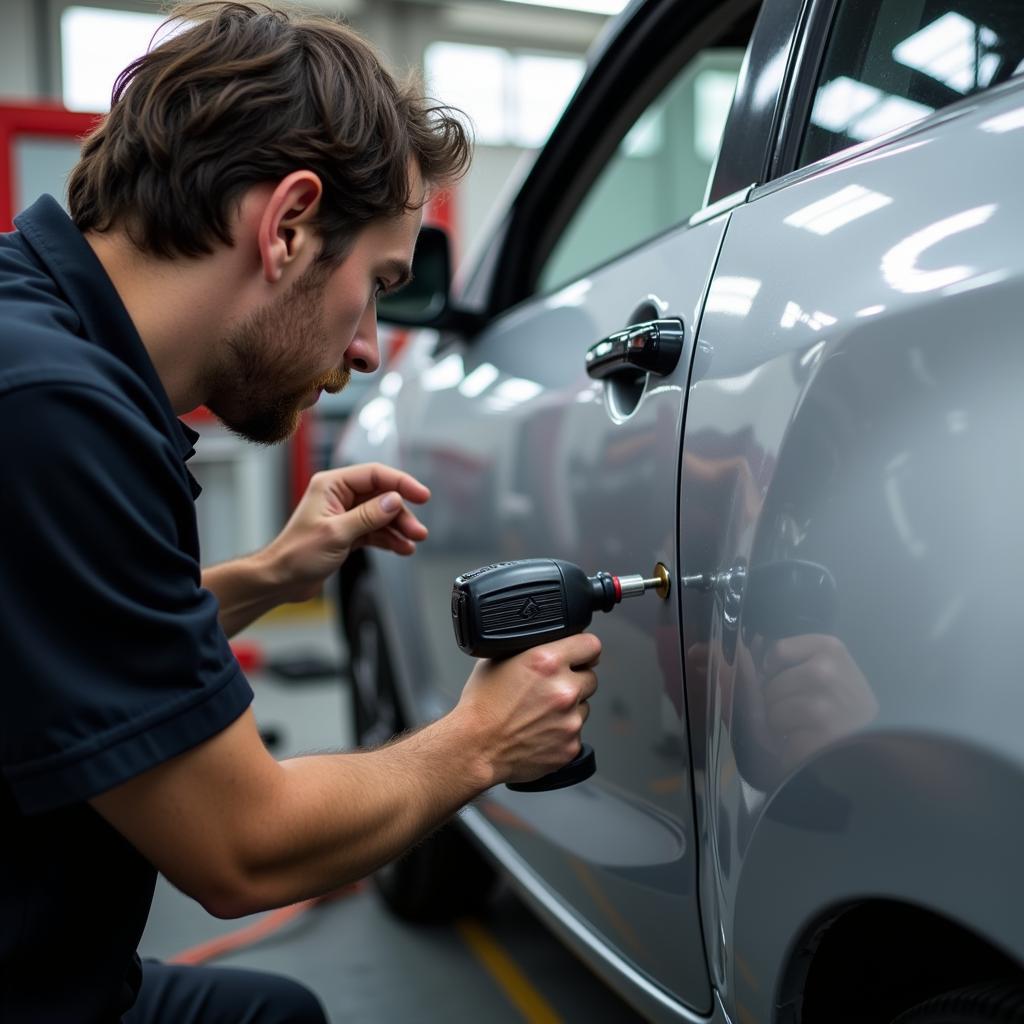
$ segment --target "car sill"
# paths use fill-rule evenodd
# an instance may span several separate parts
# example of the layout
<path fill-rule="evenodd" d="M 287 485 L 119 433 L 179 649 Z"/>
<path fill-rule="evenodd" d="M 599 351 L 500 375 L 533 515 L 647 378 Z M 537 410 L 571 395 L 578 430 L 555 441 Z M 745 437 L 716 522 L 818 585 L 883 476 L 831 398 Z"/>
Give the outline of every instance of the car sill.
<path fill-rule="evenodd" d="M 459 815 L 460 821 L 511 878 L 520 892 L 543 919 L 604 981 L 613 987 L 652 1021 L 676 1024 L 714 1024 L 726 1020 L 717 1001 L 714 1017 L 705 1017 L 685 1008 L 613 950 L 600 943 L 580 921 L 540 881 L 514 849 L 486 819 L 478 809 L 468 806 Z"/>

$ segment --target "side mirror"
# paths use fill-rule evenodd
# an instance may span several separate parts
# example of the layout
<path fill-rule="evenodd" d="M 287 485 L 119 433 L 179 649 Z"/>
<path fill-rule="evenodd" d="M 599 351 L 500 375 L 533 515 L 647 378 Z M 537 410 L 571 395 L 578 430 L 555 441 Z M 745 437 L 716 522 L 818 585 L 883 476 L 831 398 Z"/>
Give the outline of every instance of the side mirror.
<path fill-rule="evenodd" d="M 448 237 L 443 229 L 435 227 L 423 227 L 420 231 L 414 253 L 412 266 L 413 280 L 396 292 L 379 299 L 377 306 L 377 315 L 379 320 L 400 326 L 421 327 L 441 326 L 449 310 L 449 292 L 451 281 L 451 264 Z"/>

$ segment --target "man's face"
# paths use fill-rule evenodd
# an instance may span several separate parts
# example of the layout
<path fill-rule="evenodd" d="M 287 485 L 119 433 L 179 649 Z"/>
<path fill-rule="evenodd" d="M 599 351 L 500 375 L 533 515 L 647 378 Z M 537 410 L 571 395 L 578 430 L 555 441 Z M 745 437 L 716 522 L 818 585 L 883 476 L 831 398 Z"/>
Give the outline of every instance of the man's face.
<path fill-rule="evenodd" d="M 313 263 L 281 296 L 253 313 L 231 330 L 220 350 L 226 354 L 214 376 L 208 406 L 233 432 L 260 443 L 271 444 L 287 439 L 297 428 L 302 411 L 315 403 L 321 392 L 338 393 L 348 382 L 352 370 L 370 373 L 379 366 L 376 326 L 376 302 L 378 295 L 399 285 L 408 274 L 423 213 L 418 208 L 391 219 L 373 223 L 360 232 L 341 265 Z"/>

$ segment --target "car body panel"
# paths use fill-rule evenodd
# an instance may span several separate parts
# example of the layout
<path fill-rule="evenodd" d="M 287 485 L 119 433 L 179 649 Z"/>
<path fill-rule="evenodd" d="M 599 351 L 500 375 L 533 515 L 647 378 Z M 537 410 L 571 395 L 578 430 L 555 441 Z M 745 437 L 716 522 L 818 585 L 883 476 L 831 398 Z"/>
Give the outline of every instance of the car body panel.
<path fill-rule="evenodd" d="M 421 476 L 435 492 L 423 515 L 432 535 L 411 561 L 366 551 L 406 717 L 425 722 L 454 705 L 470 666 L 455 644 L 447 598 L 455 575 L 498 559 L 552 555 L 616 573 L 646 573 L 663 560 L 675 578 L 669 603 L 647 596 L 594 621 L 606 647 L 586 738 L 597 747 L 598 775 L 583 785 L 551 795 L 491 791 L 462 820 L 546 919 L 604 977 L 653 1020 L 786 1022 L 800 1019 L 783 986 L 821 921 L 865 900 L 892 900 L 933 911 L 1024 962 L 1016 892 L 1024 835 L 1018 825 L 1023 779 L 1014 591 L 1024 546 L 1015 525 L 1024 482 L 1014 451 L 1021 432 L 1019 316 L 1024 260 L 1019 242 L 1024 90 L 1015 82 L 941 110 L 912 126 L 794 171 L 794 133 L 814 84 L 832 0 L 765 0 L 708 194 L 726 199 L 550 295 L 530 297 L 532 246 L 559 209 L 565 167 L 602 111 L 587 95 L 617 91 L 593 72 L 517 197 L 503 212 L 458 298 L 489 324 L 473 338 L 420 331 L 343 437 L 339 461 L 386 461 Z M 671 376 L 647 384 L 635 414 L 623 415 L 624 389 L 588 379 L 583 356 L 593 343 L 649 314 L 683 318 L 688 350 Z M 607 62 L 649 7 L 666 26 L 676 22 L 666 0 L 633 5 L 601 45 Z M 748 173 L 756 164 L 781 177 L 767 182 Z"/>
<path fill-rule="evenodd" d="M 728 215 L 692 228 L 684 227 L 551 295 L 519 306 L 468 344 L 454 343 L 437 362 L 417 349 L 401 364 L 393 411 L 401 467 L 430 482 L 434 495 L 421 514 L 432 535 L 403 570 L 403 590 L 414 595 L 422 624 L 422 649 L 412 648 L 419 692 L 432 695 L 417 713 L 426 718 L 455 705 L 470 666 L 454 640 L 448 601 L 454 576 L 494 560 L 551 556 L 573 560 L 591 572 L 652 573 L 658 561 L 674 567 L 678 455 L 693 332 Z M 703 960 L 696 887 L 696 851 L 683 700 L 677 604 L 651 594 L 599 617 L 591 626 L 604 640 L 601 699 L 593 702 L 586 737 L 598 750 L 598 775 L 572 790 L 549 794 L 520 794 L 498 788 L 479 804 L 485 817 L 618 954 L 690 1006 L 708 1012 L 712 1002 Z M 593 382 L 585 372 L 586 349 L 616 330 L 657 316 L 682 318 L 690 340 L 673 373 L 649 379 L 636 410 L 625 416 L 625 405 L 635 397 L 628 386 Z"/>
<path fill-rule="evenodd" d="M 795 631 L 818 665 L 789 672 L 790 697 L 799 696 L 810 716 L 794 723 L 777 701 L 753 609 L 770 605 L 776 619 L 801 619 L 796 596 L 781 577 L 754 600 L 752 585 L 731 605 L 727 587 L 686 589 L 683 628 L 701 823 L 710 843 L 702 884 L 708 950 L 716 986 L 752 1020 L 773 1020 L 777 983 L 800 936 L 827 907 L 872 897 L 898 898 L 957 920 L 1022 960 L 1024 945 L 1014 893 L 1024 846 L 1018 813 L 1024 777 L 1016 579 L 1024 567 L 1024 544 L 1018 524 L 1024 481 L 1018 449 L 1024 421 L 1018 386 L 1024 372 L 1019 323 L 1024 270 L 1018 227 L 1024 220 L 1019 171 L 1024 145 L 1024 91 L 1016 84 L 982 97 L 957 114 L 754 199 L 732 215 L 699 337 L 688 401 L 680 522 L 682 572 L 698 576 L 745 567 L 749 584 L 759 566 L 790 559 L 822 565 L 834 580 L 838 614 L 817 632 Z"/>

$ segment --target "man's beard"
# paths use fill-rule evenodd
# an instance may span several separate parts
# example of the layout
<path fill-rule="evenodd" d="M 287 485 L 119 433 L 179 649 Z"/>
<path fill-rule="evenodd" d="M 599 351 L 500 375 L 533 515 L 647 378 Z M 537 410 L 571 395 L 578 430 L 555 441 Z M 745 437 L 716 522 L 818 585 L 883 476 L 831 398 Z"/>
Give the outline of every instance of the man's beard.
<path fill-rule="evenodd" d="M 322 315 L 324 290 L 331 271 L 328 266 L 315 264 L 278 299 L 251 315 L 229 334 L 221 349 L 229 354 L 214 375 L 207 405 L 231 431 L 255 442 L 268 445 L 284 441 L 295 432 L 310 394 L 319 388 L 333 394 L 345 388 L 351 376 L 347 369 L 337 369 L 317 378 L 297 377 L 295 365 L 300 355 L 314 357 L 304 364 L 320 362 L 329 346 Z"/>

